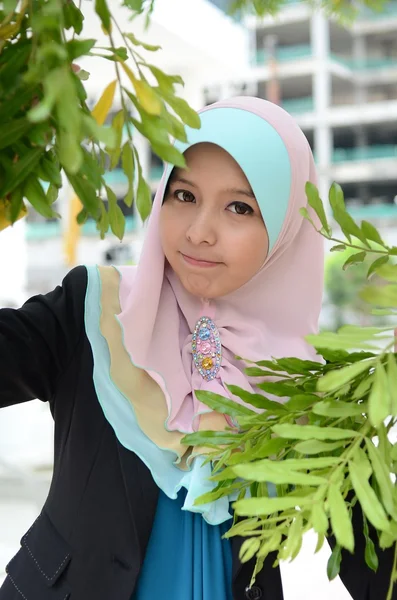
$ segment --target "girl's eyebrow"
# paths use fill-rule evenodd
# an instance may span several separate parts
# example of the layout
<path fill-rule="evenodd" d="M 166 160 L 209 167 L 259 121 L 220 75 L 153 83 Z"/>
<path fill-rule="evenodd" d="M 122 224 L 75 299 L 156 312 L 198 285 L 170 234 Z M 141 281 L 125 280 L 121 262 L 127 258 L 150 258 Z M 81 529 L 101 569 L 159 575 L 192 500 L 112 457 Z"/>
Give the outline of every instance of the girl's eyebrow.
<path fill-rule="evenodd" d="M 223 190 L 227 193 L 243 195 L 248 197 L 255 200 L 255 196 L 252 190 L 247 189 L 231 188 L 230 188 Z M 177 182 L 186 184 L 191 186 L 192 187 L 197 188 L 198 186 L 193 182 L 183 177 L 178 176 L 174 178 L 169 182 L 172 184 Z"/>

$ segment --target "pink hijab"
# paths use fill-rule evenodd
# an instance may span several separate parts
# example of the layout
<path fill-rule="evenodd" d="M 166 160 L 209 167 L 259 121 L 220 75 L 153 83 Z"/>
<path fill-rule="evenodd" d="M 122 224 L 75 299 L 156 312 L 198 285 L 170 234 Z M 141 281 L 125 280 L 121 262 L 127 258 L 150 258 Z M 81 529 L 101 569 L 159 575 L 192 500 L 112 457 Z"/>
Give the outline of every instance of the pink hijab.
<path fill-rule="evenodd" d="M 306 206 L 305 182 L 316 183 L 314 160 L 307 140 L 291 116 L 278 106 L 258 98 L 240 97 L 217 103 L 201 111 L 203 127 L 198 131 L 189 131 L 189 144 L 175 143 L 182 152 L 194 143 L 209 141 L 217 143 L 232 154 L 246 174 L 260 206 L 266 225 L 271 221 L 273 212 L 278 210 L 281 216 L 269 232 L 271 247 L 263 267 L 247 284 L 229 295 L 211 301 L 209 306 L 185 291 L 176 275 L 166 263 L 159 236 L 159 218 L 165 189 L 172 167 L 166 168 L 154 201 L 138 268 L 121 268 L 120 303 L 122 312 L 117 316 L 123 329 L 124 343 L 133 363 L 146 371 L 162 387 L 168 406 L 167 430 L 188 433 L 198 430 L 201 414 L 212 411 L 195 397 L 194 390 L 209 390 L 231 398 L 225 384 L 237 385 L 249 391 L 259 391 L 244 373 L 245 364 L 234 357 L 240 356 L 251 361 L 288 356 L 316 360 L 315 350 L 305 342 L 304 337 L 317 331 L 322 300 L 323 278 L 323 239 L 300 214 L 299 209 Z M 200 316 L 208 316 L 213 319 L 219 331 L 222 345 L 222 364 L 217 378 L 210 382 L 205 381 L 195 367 L 191 349 L 192 333 Z M 270 133 L 278 137 L 287 157 L 289 182 L 284 211 L 279 209 L 283 201 L 267 197 L 251 174 L 269 168 L 268 180 L 272 178 L 274 190 L 285 187 L 285 172 L 277 173 L 277 159 L 271 139 L 259 139 L 259 147 L 252 155 L 252 141 L 257 133 L 248 131 L 246 123 L 239 127 L 236 111 L 267 127 Z M 223 122 L 215 136 L 213 123 Z M 241 399 L 234 397 L 234 401 L 244 404 Z"/>

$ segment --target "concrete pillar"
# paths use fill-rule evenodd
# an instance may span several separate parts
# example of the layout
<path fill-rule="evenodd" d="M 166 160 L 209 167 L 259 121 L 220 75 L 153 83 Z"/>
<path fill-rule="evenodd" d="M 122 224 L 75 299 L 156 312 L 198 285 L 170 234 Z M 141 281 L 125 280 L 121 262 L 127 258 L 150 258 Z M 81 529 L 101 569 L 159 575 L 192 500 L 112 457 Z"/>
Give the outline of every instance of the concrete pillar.
<path fill-rule="evenodd" d="M 366 47 L 366 41 L 364 35 L 356 34 L 353 38 L 353 45 L 352 49 L 353 63 L 356 67 L 362 67 L 365 62 L 367 54 Z M 354 100 L 356 104 L 363 104 L 367 102 L 367 90 L 365 86 L 359 81 L 355 81 L 354 88 Z"/>
<path fill-rule="evenodd" d="M 315 11 L 311 19 L 311 39 L 312 53 L 315 65 L 313 77 L 313 90 L 314 104 L 316 116 L 316 122 L 314 130 L 314 145 L 319 177 L 319 191 L 325 205 L 326 210 L 328 211 L 328 195 L 330 184 L 330 169 L 332 162 L 333 140 L 332 131 L 329 125 L 328 114 L 328 109 L 332 102 L 332 89 L 331 74 L 329 68 L 330 41 L 329 22 L 323 13 L 319 11 Z"/>

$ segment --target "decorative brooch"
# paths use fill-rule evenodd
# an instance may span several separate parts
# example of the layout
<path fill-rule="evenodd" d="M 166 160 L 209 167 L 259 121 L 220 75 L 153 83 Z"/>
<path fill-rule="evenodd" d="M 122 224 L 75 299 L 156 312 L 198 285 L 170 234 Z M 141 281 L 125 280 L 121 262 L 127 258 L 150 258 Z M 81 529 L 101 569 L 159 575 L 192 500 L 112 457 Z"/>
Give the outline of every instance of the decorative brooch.
<path fill-rule="evenodd" d="M 222 351 L 219 332 L 214 322 L 208 317 L 201 317 L 197 322 L 193 333 L 192 342 L 192 352 L 195 365 L 201 376 L 208 381 L 215 379 L 221 367 Z"/>

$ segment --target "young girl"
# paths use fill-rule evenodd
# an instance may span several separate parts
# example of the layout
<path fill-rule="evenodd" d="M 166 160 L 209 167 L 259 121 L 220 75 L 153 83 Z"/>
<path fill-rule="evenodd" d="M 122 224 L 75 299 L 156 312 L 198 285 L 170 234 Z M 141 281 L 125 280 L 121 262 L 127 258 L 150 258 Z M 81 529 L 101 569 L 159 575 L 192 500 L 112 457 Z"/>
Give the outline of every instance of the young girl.
<path fill-rule="evenodd" d="M 254 98 L 236 98 L 204 109 L 200 131 L 188 130 L 189 144 L 175 144 L 186 156 L 187 169 L 166 168 L 154 204 L 139 267 L 76 268 L 67 275 L 61 287 L 44 296 L 33 297 L 19 310 L 4 309 L 0 314 L 0 407 L 38 398 L 49 403 L 55 422 L 55 458 L 52 484 L 42 512 L 21 541 L 21 549 L 7 566 L 7 577 L 0 591 L 0 600 L 283 600 L 281 580 L 270 556 L 253 587 L 249 587 L 254 561 L 242 565 L 237 557 L 243 539 L 222 537 L 231 525 L 231 512 L 227 498 L 196 507 L 193 500 L 212 487 L 209 466 L 203 467 L 203 449 L 182 445 L 184 434 L 200 430 L 223 430 L 232 423 L 197 400 L 195 390 L 205 389 L 229 396 L 225 383 L 255 389 L 236 354 L 253 361 L 273 356 L 316 357 L 303 336 L 316 332 L 322 297 L 323 249 L 322 239 L 298 212 L 306 203 L 305 182 L 315 180 L 313 157 L 306 139 L 289 114 L 274 104 Z M 343 578 L 355 600 L 380 599 L 387 585 L 390 563 L 384 560 L 377 576 L 368 571 L 363 560 L 363 544 L 358 544 L 353 570 L 347 567 Z"/>

